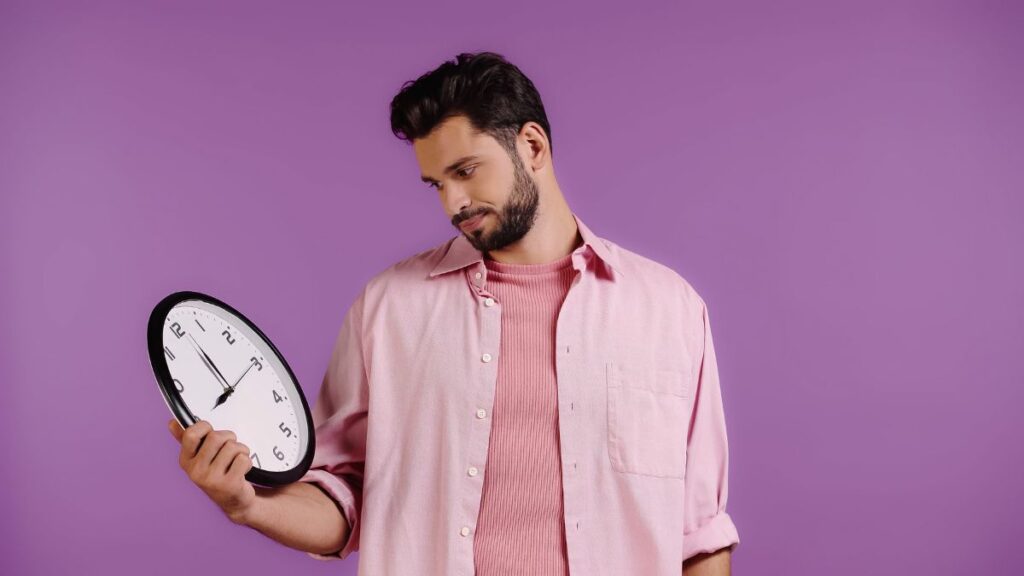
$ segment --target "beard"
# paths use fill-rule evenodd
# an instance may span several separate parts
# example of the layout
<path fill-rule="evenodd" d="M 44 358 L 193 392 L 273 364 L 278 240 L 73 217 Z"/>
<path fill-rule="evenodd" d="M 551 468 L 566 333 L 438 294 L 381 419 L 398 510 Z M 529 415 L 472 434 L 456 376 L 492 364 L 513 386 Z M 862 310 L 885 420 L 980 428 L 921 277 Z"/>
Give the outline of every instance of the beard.
<path fill-rule="evenodd" d="M 488 234 L 481 227 L 464 234 L 469 242 L 478 250 L 486 254 L 491 251 L 502 249 L 522 239 L 532 228 L 536 218 L 539 204 L 539 190 L 535 181 L 530 178 L 517 154 L 511 154 L 514 166 L 514 181 L 507 201 L 496 217 L 497 222 L 494 230 Z M 460 223 L 469 218 L 461 218 L 456 224 Z"/>

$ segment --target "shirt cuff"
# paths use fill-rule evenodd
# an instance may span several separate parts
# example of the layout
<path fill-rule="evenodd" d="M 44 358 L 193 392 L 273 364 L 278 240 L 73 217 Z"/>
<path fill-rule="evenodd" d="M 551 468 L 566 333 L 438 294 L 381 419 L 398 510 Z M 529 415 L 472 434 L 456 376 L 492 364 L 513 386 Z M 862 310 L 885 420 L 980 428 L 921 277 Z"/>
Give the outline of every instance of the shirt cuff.
<path fill-rule="evenodd" d="M 358 539 L 357 530 L 358 516 L 355 504 L 355 498 L 350 487 L 341 480 L 325 470 L 319 469 L 310 469 L 299 481 L 310 483 L 321 489 L 335 502 L 349 526 L 349 531 L 347 540 L 339 550 L 328 554 L 307 553 L 310 557 L 320 560 L 331 560 L 344 559 L 358 548 Z"/>
<path fill-rule="evenodd" d="M 735 546 L 739 544 L 738 532 L 731 518 L 726 512 L 722 511 L 710 519 L 698 529 L 683 536 L 683 561 L 700 553 L 710 553 L 729 546 Z"/>

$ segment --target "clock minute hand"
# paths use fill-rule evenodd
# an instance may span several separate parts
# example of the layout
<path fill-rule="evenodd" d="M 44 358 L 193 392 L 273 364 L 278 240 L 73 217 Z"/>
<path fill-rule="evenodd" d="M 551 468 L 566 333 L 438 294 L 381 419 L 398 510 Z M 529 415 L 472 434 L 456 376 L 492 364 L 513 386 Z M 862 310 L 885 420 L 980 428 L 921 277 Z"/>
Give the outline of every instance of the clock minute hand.
<path fill-rule="evenodd" d="M 226 380 L 214 364 L 212 360 L 190 334 L 187 334 L 191 341 L 194 348 L 199 355 L 204 364 L 217 379 L 219 383 L 226 391 L 229 387 Z"/>

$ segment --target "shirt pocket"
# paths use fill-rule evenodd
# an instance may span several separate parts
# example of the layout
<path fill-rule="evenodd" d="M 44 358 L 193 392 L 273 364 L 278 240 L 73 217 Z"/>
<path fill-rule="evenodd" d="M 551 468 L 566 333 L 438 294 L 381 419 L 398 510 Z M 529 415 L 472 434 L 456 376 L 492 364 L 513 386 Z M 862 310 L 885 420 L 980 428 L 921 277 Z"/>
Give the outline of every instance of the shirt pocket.
<path fill-rule="evenodd" d="M 684 371 L 632 366 L 613 362 L 606 362 L 608 434 L 608 450 L 612 467 L 616 472 L 672 478 L 684 478 L 686 457 L 686 431 L 688 423 L 689 387 L 688 376 Z"/>

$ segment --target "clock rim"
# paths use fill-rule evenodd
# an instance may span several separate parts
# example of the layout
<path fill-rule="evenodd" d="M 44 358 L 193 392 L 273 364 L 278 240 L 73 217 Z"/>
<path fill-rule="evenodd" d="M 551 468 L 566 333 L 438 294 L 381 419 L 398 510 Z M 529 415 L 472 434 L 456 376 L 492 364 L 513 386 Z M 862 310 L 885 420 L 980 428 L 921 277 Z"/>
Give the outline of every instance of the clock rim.
<path fill-rule="evenodd" d="M 199 300 L 221 308 L 234 315 L 243 322 L 260 338 L 266 343 L 285 369 L 294 384 L 306 417 L 307 439 L 306 450 L 296 465 L 287 470 L 279 471 L 266 470 L 253 465 L 245 476 L 247 481 L 265 486 L 280 486 L 293 483 L 303 476 L 311 466 L 315 451 L 316 439 L 310 408 L 300 384 L 287 361 L 269 337 L 247 317 L 229 304 L 211 295 L 196 291 L 185 290 L 171 293 L 163 298 L 152 310 L 147 326 L 147 346 L 151 365 L 158 387 L 170 411 L 184 429 L 195 424 L 198 420 L 181 397 L 173 383 L 164 353 L 162 333 L 167 315 L 174 306 L 187 301 Z"/>

